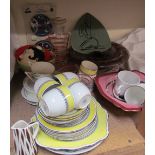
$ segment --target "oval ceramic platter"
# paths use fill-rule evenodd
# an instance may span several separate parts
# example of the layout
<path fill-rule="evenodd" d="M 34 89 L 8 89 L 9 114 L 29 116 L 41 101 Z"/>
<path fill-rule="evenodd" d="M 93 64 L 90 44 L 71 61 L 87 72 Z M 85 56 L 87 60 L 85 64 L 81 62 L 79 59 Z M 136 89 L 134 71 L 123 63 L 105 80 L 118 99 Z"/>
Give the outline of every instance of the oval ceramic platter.
<path fill-rule="evenodd" d="M 142 105 L 137 105 L 129 104 L 129 103 L 127 104 L 124 100 L 120 99 L 114 95 L 113 90 L 113 86 L 114 88 L 115 81 L 117 77 L 117 71 L 116 73 L 112 73 L 97 77 L 96 76 L 95 83 L 100 93 L 100 94 L 113 104 L 117 107 L 118 107 L 125 111 L 141 111 L 143 107 Z M 134 70 L 133 72 L 137 74 L 140 77 L 141 83 L 145 83 L 145 74 L 141 72 Z"/>
<path fill-rule="evenodd" d="M 97 143 L 101 143 L 107 137 L 109 133 L 108 128 L 108 115 L 107 113 L 96 100 L 92 99 L 91 102 L 91 104 L 96 104 L 97 108 L 97 116 L 98 120 L 97 125 L 93 133 L 86 137 L 80 140 L 74 141 L 63 141 L 55 139 L 51 137 L 46 134 L 40 129 L 36 139 L 36 143 L 40 146 L 48 150 L 54 151 L 58 152 L 57 151 L 61 153 L 61 150 L 63 153 L 63 150 L 72 151 L 73 151 L 72 154 L 74 154 L 74 150 L 76 155 L 76 151 L 83 150 L 85 149 L 88 150 L 93 149 L 93 146 L 97 145 Z M 32 118 L 32 121 L 35 121 L 35 118 Z M 88 148 L 90 149 L 86 149 L 87 148 Z"/>
<path fill-rule="evenodd" d="M 99 52 L 103 52 L 111 48 L 111 42 L 108 34 L 105 28 L 95 17 L 88 13 L 86 13 L 79 19 L 74 28 L 71 35 L 71 45 L 74 50 L 80 53 L 87 54 L 97 51 Z"/>
<path fill-rule="evenodd" d="M 50 149 L 46 149 L 48 150 L 55 153 L 59 154 L 68 155 L 74 155 L 79 154 L 79 155 L 83 153 L 87 152 L 95 148 L 103 142 L 101 141 L 99 141 L 99 142 L 91 146 L 86 147 L 82 149 L 72 150 L 55 150 L 48 148 Z"/>

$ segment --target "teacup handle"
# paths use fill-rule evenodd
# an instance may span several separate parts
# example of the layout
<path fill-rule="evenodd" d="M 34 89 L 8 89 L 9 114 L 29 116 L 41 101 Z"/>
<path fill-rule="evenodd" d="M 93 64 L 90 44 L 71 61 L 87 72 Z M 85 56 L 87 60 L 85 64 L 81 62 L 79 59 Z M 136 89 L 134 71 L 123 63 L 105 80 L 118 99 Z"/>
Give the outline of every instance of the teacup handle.
<path fill-rule="evenodd" d="M 32 76 L 32 73 L 30 72 L 25 72 L 25 73 L 30 80 L 34 82 L 35 81 Z"/>
<path fill-rule="evenodd" d="M 30 123 L 28 127 L 33 129 L 33 131 L 32 135 L 33 139 L 35 139 L 38 133 L 39 129 L 39 123 L 37 122 L 34 122 Z M 35 126 L 36 126 L 36 127 L 35 128 Z"/>

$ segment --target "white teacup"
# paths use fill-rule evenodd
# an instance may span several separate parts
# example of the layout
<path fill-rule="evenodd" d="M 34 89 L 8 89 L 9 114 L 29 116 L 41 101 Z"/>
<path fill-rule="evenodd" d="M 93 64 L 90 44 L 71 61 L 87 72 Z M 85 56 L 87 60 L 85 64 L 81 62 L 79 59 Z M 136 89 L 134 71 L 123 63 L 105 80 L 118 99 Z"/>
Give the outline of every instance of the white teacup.
<path fill-rule="evenodd" d="M 39 105 L 46 116 L 50 116 L 54 117 L 65 114 L 65 113 L 73 110 L 74 108 L 74 99 L 70 91 L 66 86 L 62 85 L 50 90 L 45 93 L 41 98 L 39 102 Z"/>
<path fill-rule="evenodd" d="M 127 104 L 128 103 L 134 105 L 141 105 L 139 106 L 143 105 L 143 104 L 145 100 L 145 89 L 140 86 L 132 86 L 130 87 L 125 91 L 124 98 Z"/>
<path fill-rule="evenodd" d="M 37 79 L 35 82 L 34 87 L 34 91 L 37 96 L 39 95 L 37 94 L 40 94 L 44 92 L 45 90 L 51 86 L 55 86 L 53 85 L 58 86 L 59 84 L 59 83 L 55 81 L 55 80 L 50 77 L 44 77 Z"/>
<path fill-rule="evenodd" d="M 74 78 L 79 79 L 78 75 L 72 72 L 64 72 L 56 75 L 54 75 L 54 78 L 60 82 L 62 84 L 63 84 L 68 80 Z"/>
<path fill-rule="evenodd" d="M 117 77 L 113 91 L 115 96 L 119 97 L 123 97 L 126 90 L 128 88 L 132 86 L 139 85 L 140 83 L 140 77 L 135 73 L 131 71 L 123 70 L 125 71 L 120 71 L 117 76 Z"/>
<path fill-rule="evenodd" d="M 82 109 L 87 107 L 91 100 L 91 93 L 87 86 L 85 84 L 74 78 L 69 80 L 66 83 L 66 84 L 70 90 L 74 98 L 75 104 L 75 109 Z"/>

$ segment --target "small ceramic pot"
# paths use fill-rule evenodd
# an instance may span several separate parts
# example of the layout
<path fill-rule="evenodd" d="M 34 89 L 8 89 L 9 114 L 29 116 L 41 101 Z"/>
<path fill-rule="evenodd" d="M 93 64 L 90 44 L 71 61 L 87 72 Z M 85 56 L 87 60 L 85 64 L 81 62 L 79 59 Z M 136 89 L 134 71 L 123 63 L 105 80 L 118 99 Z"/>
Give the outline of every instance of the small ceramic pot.
<path fill-rule="evenodd" d="M 80 66 L 79 73 L 79 74 L 83 73 L 81 74 L 85 74 L 89 76 L 94 79 L 96 77 L 98 69 L 98 66 L 94 63 L 90 61 L 85 60 L 83 61 L 82 61 Z"/>

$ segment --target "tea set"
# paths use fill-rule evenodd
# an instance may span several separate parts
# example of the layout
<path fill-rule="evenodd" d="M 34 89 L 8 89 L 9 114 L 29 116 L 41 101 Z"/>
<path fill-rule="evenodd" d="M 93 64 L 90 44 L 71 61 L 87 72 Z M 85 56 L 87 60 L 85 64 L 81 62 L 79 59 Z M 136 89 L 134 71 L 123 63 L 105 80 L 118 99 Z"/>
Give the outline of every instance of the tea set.
<path fill-rule="evenodd" d="M 13 131 L 13 135 L 15 143 L 16 154 L 22 154 L 37 155 L 37 145 L 45 149 L 55 153 L 66 155 L 80 154 L 92 150 L 104 141 L 109 136 L 108 123 L 108 113 L 93 96 L 93 90 L 95 83 L 101 95 L 115 105 L 125 111 L 138 111 L 142 110 L 145 100 L 145 75 L 138 71 L 123 70 L 98 76 L 99 65 L 87 59 L 81 61 L 78 72 L 76 73 L 68 71 L 62 72 L 56 72 L 56 68 L 52 63 L 54 60 L 54 56 L 52 52 L 47 51 L 41 47 L 44 43 L 37 43 L 42 45 L 41 46 L 35 45 L 34 46 L 30 45 L 24 46 L 18 49 L 15 54 L 18 61 L 17 61 L 21 66 L 25 72 L 26 76 L 23 82 L 23 87 L 21 91 L 21 94 L 26 101 L 30 104 L 36 106 L 36 109 L 34 115 L 31 119 L 30 124 L 22 120 L 17 121 L 11 128 Z M 76 24 L 71 36 L 71 43 L 72 47 L 77 53 L 86 55 L 95 52 L 103 53 L 113 47 L 112 46 L 108 35 L 103 25 L 87 12 Z M 40 15 L 33 18 L 31 24 L 32 29 L 38 36 L 45 32 L 36 29 L 35 19 L 41 16 L 41 20 L 46 21 L 47 26 L 51 28 L 50 22 L 42 16 Z M 96 26 L 100 26 L 99 32 L 94 29 Z M 55 39 L 54 33 L 50 39 Z M 39 51 L 37 55 L 35 50 Z M 57 51 L 59 54 L 59 47 Z"/>

